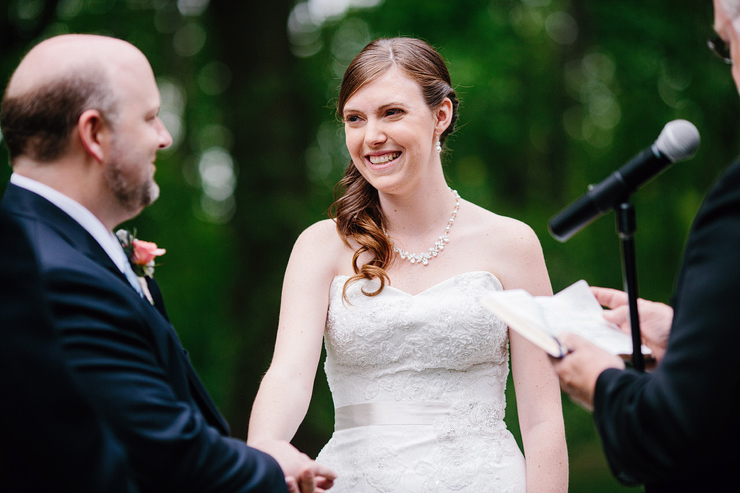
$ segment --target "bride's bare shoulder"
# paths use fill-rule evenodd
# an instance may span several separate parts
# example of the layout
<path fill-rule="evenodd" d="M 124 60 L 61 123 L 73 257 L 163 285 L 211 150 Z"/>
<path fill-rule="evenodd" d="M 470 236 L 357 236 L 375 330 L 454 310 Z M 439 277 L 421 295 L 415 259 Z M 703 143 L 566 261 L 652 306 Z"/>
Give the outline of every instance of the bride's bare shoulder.
<path fill-rule="evenodd" d="M 348 246 L 343 240 L 336 228 L 336 223 L 331 219 L 326 219 L 315 223 L 304 230 L 297 239 L 293 248 L 293 255 L 302 257 L 307 260 L 329 262 L 336 259 L 348 250 Z"/>
<path fill-rule="evenodd" d="M 493 213 L 477 206 L 471 215 L 470 242 L 472 252 L 481 256 L 481 261 L 486 270 L 493 272 L 507 289 L 521 287 L 533 293 L 549 294 L 549 283 L 541 244 L 534 230 L 526 223 L 517 219 Z"/>
<path fill-rule="evenodd" d="M 331 219 L 325 219 L 308 226 L 301 234 L 299 239 L 304 239 L 312 241 L 328 241 L 332 239 L 332 236 L 338 237 L 338 234 L 335 221 Z"/>
<path fill-rule="evenodd" d="M 539 241 L 535 233 L 531 227 L 523 221 L 495 213 L 471 203 L 471 223 L 474 227 L 476 235 L 482 242 L 509 248 L 519 248 L 533 244 L 539 247 Z"/>

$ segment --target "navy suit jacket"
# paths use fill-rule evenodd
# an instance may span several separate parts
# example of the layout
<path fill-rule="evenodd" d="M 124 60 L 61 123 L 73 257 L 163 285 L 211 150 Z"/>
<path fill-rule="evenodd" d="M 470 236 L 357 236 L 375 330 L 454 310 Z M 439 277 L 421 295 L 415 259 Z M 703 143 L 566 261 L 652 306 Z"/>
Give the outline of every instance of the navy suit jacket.
<path fill-rule="evenodd" d="M 740 298 L 740 162 L 728 169 L 707 197 L 696 218 L 689 237 L 673 300 L 674 317 L 665 357 L 654 372 L 646 373 L 608 369 L 598 377 L 594 403 L 594 416 L 607 459 L 615 475 L 623 482 L 645 484 L 647 492 L 716 491 L 737 490 L 740 480 L 735 469 L 740 462 L 740 427 L 738 423 L 738 405 L 740 401 Z"/>
<path fill-rule="evenodd" d="M 85 396 L 66 362 L 52 325 L 32 249 L 21 227 L 0 209 L 0 396 L 0 490 L 7 492 L 72 491 L 83 493 L 112 492 L 136 492 L 133 479 L 127 468 L 125 453 L 105 421 Z"/>
<path fill-rule="evenodd" d="M 155 284 L 151 286 L 157 302 L 154 306 L 138 294 L 93 237 L 67 214 L 37 194 L 9 184 L 1 206 L 21 223 L 34 248 L 50 304 L 52 317 L 71 367 L 80 375 L 87 393 L 99 404 L 117 436 L 128 452 L 130 463 L 142 491 L 276 492 L 287 491 L 283 474 L 277 462 L 270 456 L 247 446 L 243 441 L 228 437 L 229 429 L 191 366 L 174 330 L 168 321 Z"/>

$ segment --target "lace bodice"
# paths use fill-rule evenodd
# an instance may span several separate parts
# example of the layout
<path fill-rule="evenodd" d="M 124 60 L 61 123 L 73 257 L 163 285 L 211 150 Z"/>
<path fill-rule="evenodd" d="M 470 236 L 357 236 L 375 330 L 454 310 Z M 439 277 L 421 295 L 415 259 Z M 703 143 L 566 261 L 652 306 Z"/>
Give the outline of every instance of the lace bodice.
<path fill-rule="evenodd" d="M 503 289 L 500 281 L 489 272 L 468 272 L 452 277 L 414 296 L 387 285 L 378 296 L 366 297 L 360 290 L 375 290 L 378 285 L 376 281 L 359 280 L 348 288 L 346 301 L 341 298 L 347 276 L 337 276 L 332 283 L 325 338 L 327 354 L 325 369 L 337 412 L 337 424 L 342 411 L 371 408 L 373 419 L 363 418 L 348 429 L 338 429 L 317 459 L 334 468 L 340 477 L 333 491 L 387 491 L 523 491 L 523 458 L 503 421 L 505 405 L 504 391 L 508 374 L 508 327 L 480 306 L 479 299 L 486 291 Z M 405 419 L 406 409 L 427 408 L 435 406 L 431 417 Z M 492 490 L 492 481 L 499 485 Z"/>
<path fill-rule="evenodd" d="M 362 281 L 350 286 L 346 302 L 342 300 L 342 289 L 348 277 L 339 275 L 333 281 L 325 338 L 327 357 L 325 369 L 336 407 L 370 401 L 397 400 L 459 400 L 482 389 L 477 386 L 504 385 L 508 374 L 507 327 L 482 307 L 477 299 L 487 290 L 502 289 L 500 282 L 492 274 L 485 272 L 470 272 L 453 277 L 416 295 L 411 295 L 387 285 L 377 297 L 364 296 L 360 289 L 377 289 L 377 282 Z M 459 384 L 462 377 L 467 383 L 463 387 Z"/>

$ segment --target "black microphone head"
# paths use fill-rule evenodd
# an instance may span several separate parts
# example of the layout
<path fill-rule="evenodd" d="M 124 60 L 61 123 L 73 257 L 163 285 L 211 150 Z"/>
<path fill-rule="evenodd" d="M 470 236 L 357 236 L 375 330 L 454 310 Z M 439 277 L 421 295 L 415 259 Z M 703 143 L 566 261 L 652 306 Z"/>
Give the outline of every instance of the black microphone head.
<path fill-rule="evenodd" d="M 681 161 L 692 157 L 698 148 L 700 141 L 699 133 L 695 126 L 690 122 L 685 120 L 675 120 L 666 124 L 654 145 L 660 153 L 665 156 L 672 162 Z"/>

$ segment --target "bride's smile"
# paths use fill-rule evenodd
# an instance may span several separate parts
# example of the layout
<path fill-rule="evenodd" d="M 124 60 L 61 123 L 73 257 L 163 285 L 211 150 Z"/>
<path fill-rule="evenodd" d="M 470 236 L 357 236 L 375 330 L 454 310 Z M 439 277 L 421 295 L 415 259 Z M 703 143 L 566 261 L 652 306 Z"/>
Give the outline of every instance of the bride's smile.
<path fill-rule="evenodd" d="M 379 171 L 388 169 L 396 164 L 402 153 L 400 152 L 381 152 L 383 153 L 370 154 L 366 156 L 367 166 L 374 171 Z"/>

